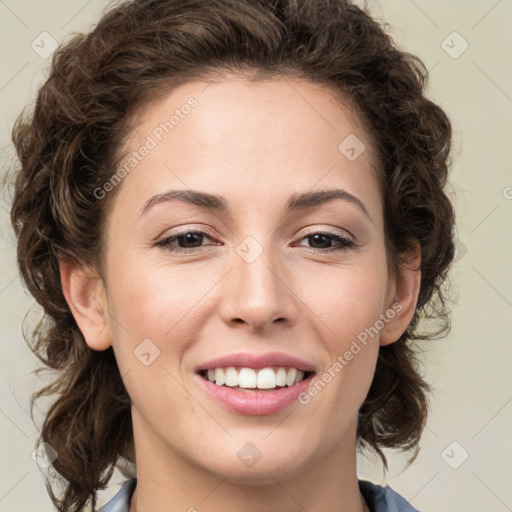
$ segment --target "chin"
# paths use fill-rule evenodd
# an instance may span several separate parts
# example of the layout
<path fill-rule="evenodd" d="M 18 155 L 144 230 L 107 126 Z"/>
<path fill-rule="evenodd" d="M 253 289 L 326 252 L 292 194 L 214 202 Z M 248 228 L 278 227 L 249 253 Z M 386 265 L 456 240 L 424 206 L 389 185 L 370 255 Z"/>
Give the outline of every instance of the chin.
<path fill-rule="evenodd" d="M 262 449 L 258 459 L 255 448 L 250 446 L 248 441 L 247 445 L 242 445 L 242 449 L 235 452 L 233 457 L 226 457 L 226 452 L 223 452 L 222 460 L 215 467 L 209 466 L 205 468 L 208 471 L 216 474 L 227 482 L 239 485 L 260 485 L 275 484 L 277 480 L 282 481 L 292 477 L 298 473 L 306 464 L 303 451 L 301 452 L 302 458 L 298 461 L 296 451 L 292 446 L 287 452 L 282 448 L 278 450 L 269 450 L 269 454 Z M 252 450 L 254 451 L 252 461 L 249 455 L 245 455 Z M 244 455 L 244 448 L 246 451 Z M 240 455 L 237 453 L 241 451 Z"/>

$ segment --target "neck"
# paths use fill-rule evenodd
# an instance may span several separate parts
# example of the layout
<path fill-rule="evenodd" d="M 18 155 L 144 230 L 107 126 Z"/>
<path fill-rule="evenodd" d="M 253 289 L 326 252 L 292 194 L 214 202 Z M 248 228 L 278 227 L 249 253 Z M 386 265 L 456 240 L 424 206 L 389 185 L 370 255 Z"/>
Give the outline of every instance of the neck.
<path fill-rule="evenodd" d="M 356 422 L 348 426 L 347 430 L 341 441 L 326 453 L 312 454 L 307 461 L 303 459 L 296 464 L 288 464 L 286 469 L 272 464 L 271 459 L 263 457 L 248 471 L 237 461 L 226 471 L 213 463 L 206 467 L 199 465 L 181 453 L 179 447 L 174 450 L 153 434 L 141 418 L 134 414 L 133 419 L 135 447 L 137 464 L 137 485 L 131 501 L 129 512 L 146 512 L 154 510 L 165 510 L 169 512 L 205 510 L 212 512 L 227 512 L 243 510 L 247 512 L 259 512 L 268 510 L 320 512 L 330 510 L 340 512 L 370 512 L 359 490 L 357 479 L 355 439 Z"/>

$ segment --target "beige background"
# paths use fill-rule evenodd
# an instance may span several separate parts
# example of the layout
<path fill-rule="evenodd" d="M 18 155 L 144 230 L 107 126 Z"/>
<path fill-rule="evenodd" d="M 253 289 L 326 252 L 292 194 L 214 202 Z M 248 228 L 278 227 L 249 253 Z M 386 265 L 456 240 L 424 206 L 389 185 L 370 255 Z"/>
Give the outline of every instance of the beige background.
<path fill-rule="evenodd" d="M 374 14 L 390 23 L 397 43 L 409 52 L 419 55 L 431 71 L 430 96 L 446 110 L 454 125 L 454 161 L 450 193 L 456 204 L 458 220 L 458 257 L 451 274 L 455 296 L 452 331 L 446 339 L 429 343 L 425 356 L 425 372 L 436 391 L 431 402 L 431 413 L 418 459 L 403 473 L 405 457 L 390 453 L 390 470 L 386 480 L 374 459 L 360 459 L 359 477 L 389 484 L 422 512 L 500 512 L 512 509 L 512 403 L 511 355 L 512 279 L 510 269 L 512 258 L 511 218 L 512 200 L 512 75 L 511 71 L 512 29 L 512 1 L 370 0 Z M 37 364 L 22 340 L 21 320 L 34 302 L 22 287 L 16 269 L 14 237 L 8 219 L 9 199 L 7 195 L 0 201 L 0 511 L 52 511 L 41 471 L 31 457 L 37 430 L 29 418 L 29 393 L 38 384 L 30 374 Z M 0 158 L 4 168 L 12 157 L 9 134 L 16 115 L 24 105 L 32 101 L 49 62 L 30 47 L 44 30 L 61 43 L 70 32 L 90 29 L 107 2 L 96 0 L 0 0 Z M 102 503 L 119 489 L 115 482 L 102 495 Z M 29 314 L 37 318 L 38 310 L 33 306 Z M 458 56 L 467 41 L 468 48 Z"/>

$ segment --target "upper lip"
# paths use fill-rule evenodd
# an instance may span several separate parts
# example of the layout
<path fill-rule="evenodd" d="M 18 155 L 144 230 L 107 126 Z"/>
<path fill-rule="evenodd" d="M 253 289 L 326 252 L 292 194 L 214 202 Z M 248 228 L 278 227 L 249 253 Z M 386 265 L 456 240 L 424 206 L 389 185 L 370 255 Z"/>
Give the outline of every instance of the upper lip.
<path fill-rule="evenodd" d="M 207 370 L 216 368 L 234 366 L 245 367 L 259 369 L 273 366 L 278 367 L 293 367 L 299 370 L 314 372 L 315 370 L 313 365 L 294 356 L 284 353 L 274 352 L 262 354 L 241 353 L 231 354 L 216 358 L 203 363 L 197 367 L 197 371 Z"/>

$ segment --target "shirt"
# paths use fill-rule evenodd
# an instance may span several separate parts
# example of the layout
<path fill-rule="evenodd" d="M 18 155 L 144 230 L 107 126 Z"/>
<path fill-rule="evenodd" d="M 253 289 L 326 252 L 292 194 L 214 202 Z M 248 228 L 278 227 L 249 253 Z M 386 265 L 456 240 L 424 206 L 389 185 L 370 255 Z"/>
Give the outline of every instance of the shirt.
<path fill-rule="evenodd" d="M 394 491 L 388 486 L 383 487 L 366 480 L 358 480 L 359 488 L 369 507 L 372 512 L 420 512 L 410 505 L 404 498 Z M 135 489 L 137 479 L 133 478 L 124 483 L 122 487 L 116 495 L 106 504 L 97 512 L 129 512 L 130 501 Z"/>

